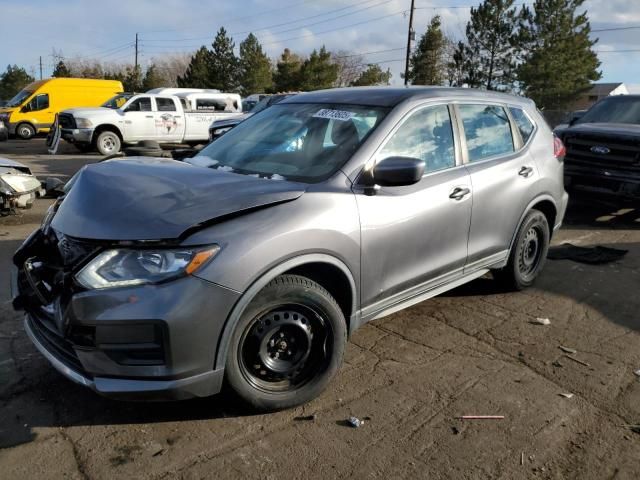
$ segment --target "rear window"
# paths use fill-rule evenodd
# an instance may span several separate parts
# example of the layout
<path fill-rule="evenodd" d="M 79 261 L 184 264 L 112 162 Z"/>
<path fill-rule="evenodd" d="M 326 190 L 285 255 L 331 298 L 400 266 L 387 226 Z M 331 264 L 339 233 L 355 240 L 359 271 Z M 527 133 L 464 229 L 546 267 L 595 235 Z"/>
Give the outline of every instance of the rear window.
<path fill-rule="evenodd" d="M 459 110 L 465 133 L 468 152 L 470 162 L 479 161 L 494 156 L 507 154 L 514 151 L 514 147 L 510 124 L 506 111 L 502 107 L 493 105 L 459 105 Z"/>
<path fill-rule="evenodd" d="M 523 141 L 523 144 L 526 144 L 531 137 L 535 128 L 533 123 L 522 109 L 514 107 L 510 107 L 510 111 L 513 118 L 516 124 Z"/>
<path fill-rule="evenodd" d="M 169 98 L 156 98 L 157 110 L 160 111 L 176 111 L 176 109 L 175 104 L 173 100 Z"/>

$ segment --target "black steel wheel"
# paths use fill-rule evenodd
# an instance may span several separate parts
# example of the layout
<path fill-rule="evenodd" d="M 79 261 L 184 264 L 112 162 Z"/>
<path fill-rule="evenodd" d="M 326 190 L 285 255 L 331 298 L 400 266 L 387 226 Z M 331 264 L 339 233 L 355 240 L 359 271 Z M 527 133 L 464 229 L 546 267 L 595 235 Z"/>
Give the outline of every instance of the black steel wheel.
<path fill-rule="evenodd" d="M 533 284 L 543 267 L 546 259 L 550 240 L 550 230 L 546 216 L 540 211 L 532 209 L 525 217 L 517 233 L 512 247 L 507 265 L 502 269 L 493 271 L 494 277 L 508 289 L 521 290 Z"/>
<path fill-rule="evenodd" d="M 235 392 L 244 400 L 260 410 L 274 410 L 291 407 L 309 401 L 322 391 L 337 371 L 341 363 L 346 342 L 346 324 L 341 310 L 333 298 L 324 288 L 307 278 L 293 275 L 284 275 L 273 280 L 250 302 L 232 337 L 226 369 L 227 380 Z"/>

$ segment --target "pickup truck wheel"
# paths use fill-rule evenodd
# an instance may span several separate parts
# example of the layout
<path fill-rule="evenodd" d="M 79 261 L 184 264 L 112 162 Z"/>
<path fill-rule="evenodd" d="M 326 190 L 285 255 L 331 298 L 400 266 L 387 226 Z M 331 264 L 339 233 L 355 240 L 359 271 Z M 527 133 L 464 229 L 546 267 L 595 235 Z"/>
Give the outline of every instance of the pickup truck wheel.
<path fill-rule="evenodd" d="M 231 338 L 225 370 L 228 383 L 240 398 L 258 410 L 270 411 L 288 408 L 308 402 L 320 394 L 337 372 L 342 362 L 347 338 L 347 329 L 343 313 L 333 297 L 318 284 L 305 277 L 294 275 L 283 275 L 273 280 L 258 293 L 245 310 Z"/>
<path fill-rule="evenodd" d="M 114 154 L 119 152 L 121 148 L 121 142 L 119 136 L 114 132 L 106 130 L 100 133 L 97 137 L 95 141 L 96 147 L 100 154 L 105 155 L 109 155 Z"/>
<path fill-rule="evenodd" d="M 36 135 L 36 131 L 34 127 L 30 124 L 26 123 L 21 123 L 16 128 L 16 135 L 20 138 L 24 140 L 28 140 L 32 138 Z"/>
<path fill-rule="evenodd" d="M 494 278 L 505 287 L 512 290 L 521 290 L 532 285 L 543 267 L 546 260 L 550 239 L 549 225 L 546 216 L 540 211 L 532 209 L 525 217 L 519 229 L 506 266 L 502 269 L 493 271 Z"/>

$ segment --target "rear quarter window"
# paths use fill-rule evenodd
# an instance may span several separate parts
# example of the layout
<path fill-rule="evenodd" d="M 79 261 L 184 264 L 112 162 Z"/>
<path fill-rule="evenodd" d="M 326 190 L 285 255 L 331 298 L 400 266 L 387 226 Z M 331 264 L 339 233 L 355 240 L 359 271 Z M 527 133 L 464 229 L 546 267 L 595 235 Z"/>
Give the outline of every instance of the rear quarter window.
<path fill-rule="evenodd" d="M 512 116 L 516 124 L 522 139 L 524 145 L 526 144 L 531 137 L 535 129 L 535 125 L 533 123 L 522 109 L 515 107 L 510 107 L 509 109 Z"/>
<path fill-rule="evenodd" d="M 467 146 L 469 161 L 474 162 L 483 160 L 487 158 L 514 152 L 514 145 L 509 118 L 504 108 L 496 105 L 472 104 L 463 104 L 458 106 L 463 125 Z"/>

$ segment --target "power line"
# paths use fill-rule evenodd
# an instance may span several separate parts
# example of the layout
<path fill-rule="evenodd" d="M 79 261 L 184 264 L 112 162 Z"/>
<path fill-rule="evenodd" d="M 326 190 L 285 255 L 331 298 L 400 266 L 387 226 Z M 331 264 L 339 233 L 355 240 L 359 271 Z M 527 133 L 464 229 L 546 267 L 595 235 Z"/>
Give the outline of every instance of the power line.
<path fill-rule="evenodd" d="M 230 32 L 228 36 L 240 35 L 248 33 L 254 33 L 292 24 L 319 17 L 329 15 L 372 2 L 373 0 L 365 0 L 367 1 L 357 3 L 341 8 L 328 11 L 320 14 L 304 17 L 294 20 L 266 26 L 262 28 L 235 32 Z M 292 29 L 278 32 L 271 32 L 276 34 L 283 33 L 301 28 L 312 26 L 355 14 L 393 1 L 395 0 L 385 0 L 376 4 L 351 12 L 317 22 L 298 26 Z M 146 39 L 147 42 L 166 42 L 202 40 L 206 40 L 211 39 L 211 35 L 204 37 L 194 37 L 170 39 Z"/>
<path fill-rule="evenodd" d="M 605 32 L 614 31 L 628 30 L 635 29 L 640 29 L 640 26 L 631 26 L 627 27 L 617 27 L 607 28 L 597 29 L 591 30 L 591 33 Z"/>
<path fill-rule="evenodd" d="M 274 9 L 260 12 L 257 12 L 253 14 L 239 17 L 234 17 L 227 19 L 220 20 L 227 24 L 247 19 L 255 18 L 273 13 L 284 10 L 300 6 L 311 2 L 314 0 L 304 0 L 301 2 L 299 2 Z M 143 31 L 142 33 L 163 33 L 167 31 L 179 31 L 176 29 L 166 29 L 162 30 Z"/>

